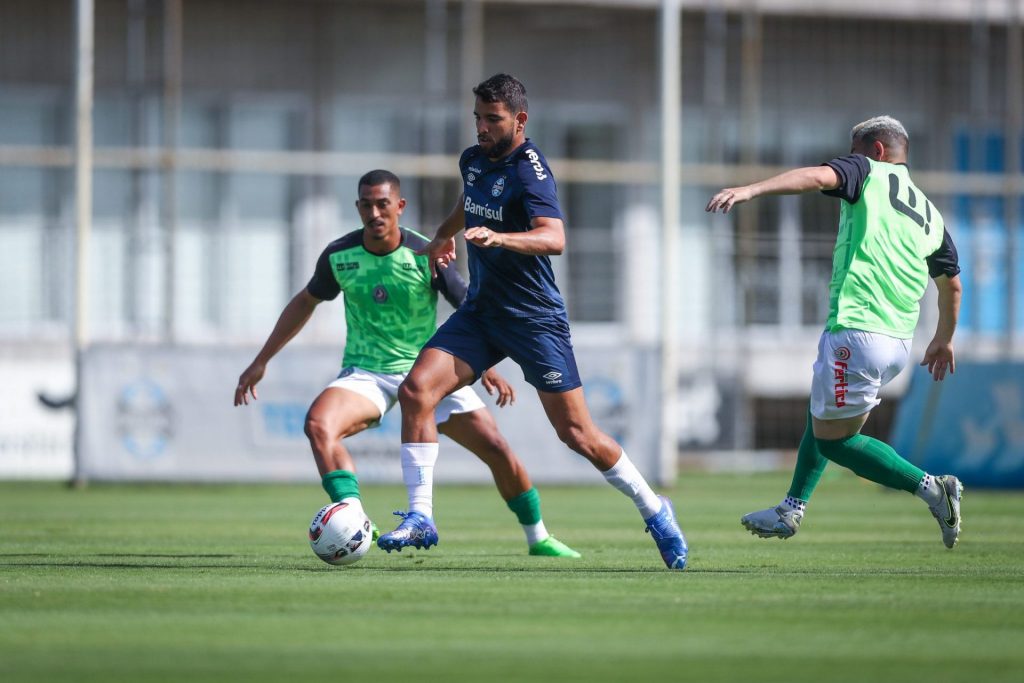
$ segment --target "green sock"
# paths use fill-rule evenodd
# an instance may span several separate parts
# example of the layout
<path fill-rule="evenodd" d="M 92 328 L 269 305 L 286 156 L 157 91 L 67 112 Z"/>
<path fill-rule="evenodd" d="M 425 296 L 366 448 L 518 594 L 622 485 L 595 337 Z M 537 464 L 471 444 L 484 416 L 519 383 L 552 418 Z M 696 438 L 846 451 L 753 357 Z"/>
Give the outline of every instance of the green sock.
<path fill-rule="evenodd" d="M 540 498 L 539 494 L 535 488 L 531 488 L 507 502 L 508 507 L 515 513 L 521 525 L 535 525 L 541 521 Z"/>
<path fill-rule="evenodd" d="M 354 472 L 343 470 L 334 470 L 322 476 L 322 486 L 329 496 L 332 502 L 338 502 L 346 498 L 360 498 L 358 481 Z"/>
<path fill-rule="evenodd" d="M 889 445 L 876 439 L 861 434 L 857 434 L 840 440 L 817 440 L 818 447 L 823 455 L 834 462 L 853 471 L 859 476 L 891 488 L 914 493 L 926 473 L 903 458 Z"/>
<path fill-rule="evenodd" d="M 812 418 L 808 410 L 806 427 L 799 446 L 796 465 L 791 484 L 787 495 L 805 502 L 809 501 L 828 463 L 827 459 L 821 454 L 814 436 Z"/>

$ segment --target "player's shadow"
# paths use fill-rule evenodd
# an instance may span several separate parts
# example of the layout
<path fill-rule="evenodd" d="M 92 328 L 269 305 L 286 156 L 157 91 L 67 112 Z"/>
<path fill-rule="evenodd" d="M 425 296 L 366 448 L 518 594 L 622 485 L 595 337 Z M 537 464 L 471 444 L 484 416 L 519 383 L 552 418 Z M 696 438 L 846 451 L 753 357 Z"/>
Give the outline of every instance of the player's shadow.
<path fill-rule="evenodd" d="M 184 562 L 190 560 L 236 559 L 240 556 L 229 554 L 157 554 L 135 553 L 98 553 L 44 561 L 39 559 L 54 557 L 48 553 L 0 553 L 0 566 L 11 567 L 50 568 L 72 569 L 76 568 L 119 569 L 237 569 L 237 564 L 223 564 Z M 144 560 L 138 562 L 92 561 L 88 558 L 135 559 Z M 182 563 L 157 562 L 143 561 L 153 559 L 182 560 Z M 26 558 L 21 560 L 14 558 Z"/>
<path fill-rule="evenodd" d="M 559 562 L 554 558 L 548 558 L 557 563 L 547 564 L 542 557 L 535 566 L 510 566 L 504 565 L 459 567 L 428 564 L 433 558 L 411 555 L 397 560 L 408 560 L 408 565 L 383 565 L 368 563 L 346 567 L 313 564 L 308 566 L 265 562 L 246 564 L 246 569 L 276 572 L 300 572 L 314 574 L 333 572 L 354 572 L 362 574 L 387 573 L 479 574 L 483 573 L 506 574 L 522 574 L 545 573 L 585 575 L 618 574 L 671 574 L 680 572 L 671 572 L 662 567 L 625 568 L 621 567 L 578 566 L 573 561 Z M 47 561 L 41 558 L 53 558 L 51 553 L 0 553 L 0 567 L 15 567 L 69 569 L 150 570 L 155 569 L 182 570 L 220 570 L 239 571 L 239 561 L 251 556 L 222 553 L 193 554 L 97 553 Z M 690 567 L 683 574 L 811 574 L 820 572 L 808 571 L 769 569 L 763 567 L 715 568 L 696 568 Z M 154 559 L 175 560 L 180 562 L 153 562 Z M 102 561 L 102 558 L 129 560 L 125 561 Z M 232 562 L 216 563 L 210 560 L 232 560 Z M 190 562 L 189 560 L 206 560 L 206 562 Z M 507 557 L 520 557 L 510 553 Z M 910 571 L 897 573 L 921 573 Z"/>
<path fill-rule="evenodd" d="M 419 565 L 411 567 L 301 567 L 297 567 L 293 570 L 310 573 L 325 573 L 335 571 L 371 573 L 410 573 L 479 574 L 483 573 L 518 574 L 550 573 L 584 575 L 582 574 L 632 574 L 665 573 L 665 569 L 649 568 L 634 569 L 593 567 L 581 568 L 532 567 L 528 568 L 488 567 L 433 567 Z"/>

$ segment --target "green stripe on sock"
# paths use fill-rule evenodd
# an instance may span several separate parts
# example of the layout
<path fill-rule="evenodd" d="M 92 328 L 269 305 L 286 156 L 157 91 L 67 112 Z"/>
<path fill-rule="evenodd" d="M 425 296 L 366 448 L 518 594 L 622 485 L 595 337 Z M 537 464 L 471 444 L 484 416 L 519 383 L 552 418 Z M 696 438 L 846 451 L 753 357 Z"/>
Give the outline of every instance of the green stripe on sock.
<path fill-rule="evenodd" d="M 887 487 L 914 493 L 925 472 L 900 456 L 891 446 L 879 440 L 861 434 L 857 434 L 840 440 L 816 440 L 821 453 L 830 460 L 850 469 L 859 476 Z"/>
<path fill-rule="evenodd" d="M 539 494 L 535 488 L 530 489 L 506 502 L 508 506 L 516 515 L 521 525 L 528 525 L 536 524 L 542 520 L 540 506 L 540 498 Z"/>
<path fill-rule="evenodd" d="M 338 502 L 346 498 L 360 498 L 358 481 L 354 472 L 343 470 L 334 470 L 322 476 L 322 486 L 329 496 L 332 502 Z"/>

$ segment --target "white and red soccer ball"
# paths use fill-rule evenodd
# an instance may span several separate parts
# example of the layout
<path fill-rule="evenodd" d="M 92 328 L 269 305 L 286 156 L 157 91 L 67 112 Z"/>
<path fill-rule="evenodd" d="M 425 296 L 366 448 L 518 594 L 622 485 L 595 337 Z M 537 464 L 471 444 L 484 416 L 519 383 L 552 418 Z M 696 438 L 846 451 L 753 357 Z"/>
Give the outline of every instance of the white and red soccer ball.
<path fill-rule="evenodd" d="M 372 544 L 372 523 L 359 505 L 345 502 L 336 502 L 325 506 L 316 513 L 309 527 L 309 540 L 313 551 L 323 561 L 333 565 L 348 565 L 356 562 L 364 556 Z"/>

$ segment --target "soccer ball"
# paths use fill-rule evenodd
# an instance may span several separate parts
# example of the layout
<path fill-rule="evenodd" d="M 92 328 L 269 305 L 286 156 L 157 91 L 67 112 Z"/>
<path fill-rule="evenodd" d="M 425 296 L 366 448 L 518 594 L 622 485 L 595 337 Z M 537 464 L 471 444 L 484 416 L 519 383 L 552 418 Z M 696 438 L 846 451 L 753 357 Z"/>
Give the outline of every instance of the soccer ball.
<path fill-rule="evenodd" d="M 371 522 L 360 506 L 338 501 L 325 506 L 316 513 L 309 527 L 309 540 L 313 551 L 323 561 L 333 565 L 348 565 L 354 563 L 364 556 L 371 546 L 372 528 Z"/>

